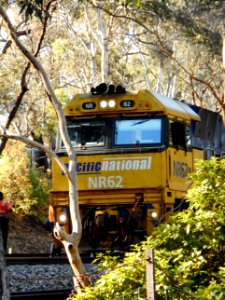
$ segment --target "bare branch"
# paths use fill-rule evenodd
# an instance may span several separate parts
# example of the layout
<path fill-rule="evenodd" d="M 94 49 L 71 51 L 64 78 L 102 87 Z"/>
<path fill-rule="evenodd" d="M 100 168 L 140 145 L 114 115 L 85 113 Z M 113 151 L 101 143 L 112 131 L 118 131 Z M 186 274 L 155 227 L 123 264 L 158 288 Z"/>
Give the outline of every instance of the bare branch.
<path fill-rule="evenodd" d="M 62 161 L 51 149 L 36 141 L 35 141 L 23 136 L 17 135 L 10 133 L 9 134 L 7 130 L 7 133 L 0 133 L 0 137 L 6 137 L 7 139 L 11 139 L 23 142 L 25 144 L 31 146 L 40 150 L 44 152 L 49 155 L 49 157 L 55 160 L 59 165 L 61 169 L 68 178 L 70 178 L 70 175 L 67 168 L 66 168 L 64 163 Z M 6 131 L 5 130 L 1 125 L 2 131 Z"/>
<path fill-rule="evenodd" d="M 225 104 L 223 100 L 217 92 L 213 86 L 210 81 L 207 81 L 200 78 L 196 76 L 189 70 L 174 56 L 172 51 L 165 46 L 159 34 L 157 33 L 155 33 L 155 35 L 159 43 L 159 48 L 162 53 L 167 57 L 168 57 L 174 61 L 189 77 L 190 79 L 203 84 L 204 85 L 209 89 L 211 93 L 215 98 L 223 110 L 225 110 Z M 148 44 L 148 42 L 140 40 L 138 41 Z"/>
<path fill-rule="evenodd" d="M 31 64 L 29 60 L 22 74 L 21 83 L 21 89 L 20 93 L 17 98 L 14 106 L 9 115 L 7 123 L 5 127 L 8 129 L 17 112 L 25 94 L 28 90 L 28 88 L 26 84 L 26 77 L 30 68 Z M 38 55 L 41 48 L 42 43 L 43 43 L 46 32 L 48 18 L 49 18 L 47 14 L 46 15 L 43 22 L 43 29 L 38 43 L 37 48 L 34 54 L 35 58 Z M 0 155 L 4 149 L 7 142 L 7 137 L 3 137 L 2 140 L 0 148 Z M 30 29 L 26 31 L 15 32 L 17 37 L 23 35 L 28 32 L 29 33 L 30 33 Z M 46 8 L 47 12 L 50 9 L 52 2 L 55 2 L 55 0 L 49 2 Z M 12 43 L 11 39 L 9 42 Z"/>

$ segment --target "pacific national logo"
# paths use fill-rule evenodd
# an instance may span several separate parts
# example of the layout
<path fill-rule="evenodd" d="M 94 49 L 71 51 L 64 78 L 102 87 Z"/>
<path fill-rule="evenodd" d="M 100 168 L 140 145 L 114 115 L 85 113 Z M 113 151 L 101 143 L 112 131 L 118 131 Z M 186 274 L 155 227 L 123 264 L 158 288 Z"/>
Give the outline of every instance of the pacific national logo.
<path fill-rule="evenodd" d="M 102 161 L 92 162 L 78 162 L 76 166 L 76 170 L 79 175 L 88 174 L 99 174 L 103 172 L 116 171 L 120 171 L 141 170 L 149 170 L 151 167 L 152 157 L 146 156 L 142 157 L 128 157 L 110 158 L 105 158 L 104 157 Z"/>
<path fill-rule="evenodd" d="M 129 180 L 130 176 L 126 176 L 127 172 L 132 172 L 132 175 L 137 176 L 139 175 L 135 172 L 147 171 L 151 169 L 152 160 L 151 156 L 123 156 L 118 157 L 99 157 L 97 161 L 77 162 L 76 166 L 76 170 L 78 175 L 86 175 L 86 178 L 79 178 L 83 184 L 86 184 L 85 189 L 120 189 L 126 187 L 134 187 L 134 182 L 131 180 Z M 92 175 L 98 175 L 96 176 L 90 176 Z"/>

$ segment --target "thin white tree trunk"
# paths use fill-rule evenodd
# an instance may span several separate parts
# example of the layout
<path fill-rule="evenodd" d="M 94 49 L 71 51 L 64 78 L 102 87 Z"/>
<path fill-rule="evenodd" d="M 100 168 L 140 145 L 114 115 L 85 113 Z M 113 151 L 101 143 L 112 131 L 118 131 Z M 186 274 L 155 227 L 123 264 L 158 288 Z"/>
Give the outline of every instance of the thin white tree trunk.
<path fill-rule="evenodd" d="M 104 44 L 101 48 L 102 55 L 101 70 L 102 78 L 102 82 L 104 82 L 108 83 L 109 73 L 109 57 L 107 47 L 104 42 Z"/>
<path fill-rule="evenodd" d="M 163 75 L 163 58 L 161 54 L 160 56 L 159 71 L 157 82 L 156 92 L 161 93 L 161 87 Z"/>
<path fill-rule="evenodd" d="M 107 29 L 106 27 L 104 19 L 104 18 L 102 14 L 102 11 L 99 7 L 97 10 L 97 18 L 98 28 L 96 31 L 93 24 L 91 21 L 91 16 L 90 14 L 87 6 L 85 6 L 86 18 L 90 29 L 94 38 L 97 42 L 101 50 L 101 72 L 102 82 L 108 82 L 109 74 L 109 48 L 108 41 L 112 23 L 112 17 L 110 21 Z"/>
<path fill-rule="evenodd" d="M 149 69 L 147 65 L 146 60 L 141 48 L 140 44 L 138 42 L 137 46 L 139 51 L 139 55 L 142 63 L 144 67 L 145 72 L 145 76 L 147 88 L 149 90 L 151 90 L 151 84 L 149 78 Z"/>
<path fill-rule="evenodd" d="M 97 70 L 96 53 L 96 49 L 95 42 L 93 41 L 91 41 L 90 49 L 91 57 L 91 80 L 92 86 L 95 86 L 97 82 L 96 83 L 97 79 Z"/>

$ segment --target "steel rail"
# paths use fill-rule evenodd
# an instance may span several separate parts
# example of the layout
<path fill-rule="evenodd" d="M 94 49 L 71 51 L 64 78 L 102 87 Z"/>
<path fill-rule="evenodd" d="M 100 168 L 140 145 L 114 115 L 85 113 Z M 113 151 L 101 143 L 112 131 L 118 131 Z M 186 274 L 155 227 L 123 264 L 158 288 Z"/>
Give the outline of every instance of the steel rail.
<path fill-rule="evenodd" d="M 39 299 L 44 300 L 64 300 L 70 295 L 71 291 L 70 289 L 64 289 L 62 290 L 55 290 L 41 291 L 23 292 L 12 292 L 10 295 L 10 299 L 13 300 L 15 299 L 20 300 L 26 299 L 27 300 L 35 300 Z"/>
<path fill-rule="evenodd" d="M 65 264 L 69 263 L 68 260 L 69 259 L 65 256 L 56 257 L 42 256 L 26 255 L 28 256 L 21 256 L 7 255 L 5 258 L 7 267 L 8 266 L 11 265 L 22 265 L 26 264 L 28 265 L 47 264 Z"/>
<path fill-rule="evenodd" d="M 8 254 L 5 256 L 6 264 L 7 266 L 12 265 L 21 265 L 26 264 L 30 265 L 43 264 L 65 264 L 69 263 L 67 256 L 65 255 L 50 257 L 49 254 Z M 82 253 L 81 256 L 83 263 L 90 263 L 94 260 L 97 255 L 97 253 L 101 253 L 100 252 L 104 253 L 107 251 L 91 251 L 93 252 Z"/>

